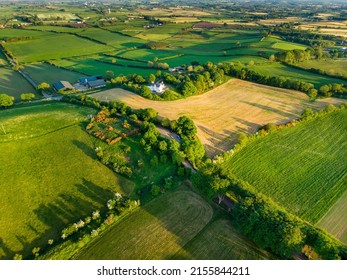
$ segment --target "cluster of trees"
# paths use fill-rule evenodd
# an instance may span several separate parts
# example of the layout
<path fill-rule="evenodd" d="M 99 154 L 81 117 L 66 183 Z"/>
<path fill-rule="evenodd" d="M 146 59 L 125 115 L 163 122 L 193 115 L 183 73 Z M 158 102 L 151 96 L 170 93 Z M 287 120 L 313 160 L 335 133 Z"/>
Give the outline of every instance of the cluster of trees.
<path fill-rule="evenodd" d="M 242 233 L 250 237 L 261 247 L 270 251 L 275 254 L 288 259 L 292 258 L 294 253 L 300 253 L 304 245 L 311 246 L 318 255 L 324 259 L 347 259 L 347 253 L 346 247 L 322 230 L 316 228 L 310 224 L 289 213 L 270 199 L 258 192 L 249 184 L 236 178 L 232 174 L 227 174 L 216 165 L 211 163 L 204 166 L 195 178 L 195 180 L 202 190 L 208 195 L 212 197 L 231 191 L 236 198 L 237 202 L 233 208 L 232 215 L 236 225 Z"/>
<path fill-rule="evenodd" d="M 230 71 L 230 64 L 221 64 L 216 65 L 211 62 L 208 62 L 203 65 L 196 64 L 195 66 L 191 65 L 187 67 L 185 73 L 177 73 L 173 74 L 167 72 L 157 71 L 156 75 L 151 74 L 146 78 L 136 74 L 125 76 L 121 75 L 117 77 L 109 79 L 108 84 L 109 87 L 121 87 L 137 93 L 146 98 L 153 100 L 174 100 L 194 95 L 203 93 L 210 89 L 222 84 L 225 80 L 225 74 Z M 176 90 L 167 89 L 162 95 L 155 94 L 154 95 L 146 85 L 157 80 L 162 80 Z"/>
<path fill-rule="evenodd" d="M 159 60 L 157 57 L 152 61 L 148 61 L 147 67 L 148 66 L 150 68 L 161 69 L 165 70 L 169 69 L 169 64 L 167 63 L 159 62 Z"/>
<path fill-rule="evenodd" d="M 285 51 L 281 52 L 277 55 L 277 59 L 280 61 L 290 64 L 294 64 L 302 62 L 313 59 L 317 59 L 328 58 L 330 57 L 330 54 L 326 52 L 325 53 L 323 47 L 318 47 L 314 49 L 312 48 L 308 48 L 305 50 L 300 50 L 298 49 Z"/>
<path fill-rule="evenodd" d="M 2 108 L 6 108 L 12 106 L 14 103 L 14 97 L 10 96 L 6 94 L 2 93 L 1 95 L 0 93 L 0 105 Z"/>
<path fill-rule="evenodd" d="M 12 96 L 3 93 L 1 94 L 0 95 L 0 107 L 5 108 L 13 106 L 15 98 Z M 22 101 L 30 101 L 34 99 L 35 98 L 35 94 L 33 93 L 24 93 L 20 95 L 21 102 Z"/>
<path fill-rule="evenodd" d="M 186 158 L 192 163 L 194 167 L 199 166 L 203 161 L 205 153 L 205 150 L 196 134 L 197 130 L 193 121 L 186 116 L 182 116 L 177 120 L 170 121 L 167 119 L 162 119 L 158 118 L 158 114 L 153 108 L 139 109 L 135 110 L 128 106 L 124 103 L 119 101 L 101 102 L 97 99 L 89 96 L 82 95 L 80 96 L 64 96 L 62 101 L 76 104 L 89 106 L 97 109 L 106 108 L 110 111 L 111 114 L 120 114 L 128 116 L 131 120 L 143 122 L 141 127 L 143 136 L 143 138 L 140 143 L 145 149 L 145 151 L 156 150 L 161 155 L 170 156 L 173 162 L 179 166 L 181 165 L 185 158 Z M 176 141 L 167 139 L 160 136 L 155 124 L 169 129 L 180 134 L 181 145 Z"/>

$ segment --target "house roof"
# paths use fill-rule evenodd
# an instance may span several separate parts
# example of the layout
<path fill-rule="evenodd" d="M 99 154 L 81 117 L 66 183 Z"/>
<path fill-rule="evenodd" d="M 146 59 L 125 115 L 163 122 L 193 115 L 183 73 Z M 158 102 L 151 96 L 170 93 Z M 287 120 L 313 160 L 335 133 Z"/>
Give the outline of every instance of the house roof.
<path fill-rule="evenodd" d="M 58 91 L 62 89 L 74 89 L 74 87 L 67 81 L 60 81 L 55 83 L 54 82 L 53 87 Z"/>
<path fill-rule="evenodd" d="M 105 86 L 106 84 L 105 80 L 101 79 L 97 79 L 99 80 L 96 80 L 88 82 L 88 85 L 93 88 L 94 87 L 96 87 Z"/>
<path fill-rule="evenodd" d="M 79 83 L 85 84 L 90 82 L 95 81 L 102 78 L 101 76 L 88 76 L 90 77 L 85 77 L 78 79 Z"/>

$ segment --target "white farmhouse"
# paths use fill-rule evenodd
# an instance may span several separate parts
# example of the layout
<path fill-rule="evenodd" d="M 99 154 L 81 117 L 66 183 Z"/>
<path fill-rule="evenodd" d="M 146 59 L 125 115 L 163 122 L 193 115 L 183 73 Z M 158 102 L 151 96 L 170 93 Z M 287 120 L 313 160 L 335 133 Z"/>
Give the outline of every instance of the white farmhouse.
<path fill-rule="evenodd" d="M 148 86 L 152 92 L 159 93 L 157 94 L 162 94 L 166 89 L 166 87 L 164 83 L 162 82 L 155 82 Z"/>

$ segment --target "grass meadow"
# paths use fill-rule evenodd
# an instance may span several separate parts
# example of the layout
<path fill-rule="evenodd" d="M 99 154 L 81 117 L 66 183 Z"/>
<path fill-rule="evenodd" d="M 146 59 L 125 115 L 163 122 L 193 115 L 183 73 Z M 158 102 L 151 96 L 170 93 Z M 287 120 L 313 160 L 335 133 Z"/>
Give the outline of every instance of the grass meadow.
<path fill-rule="evenodd" d="M 347 127 L 347 111 L 343 110 L 303 123 L 299 123 L 294 127 L 282 129 L 262 138 L 257 139 L 229 158 L 221 165 L 226 173 L 235 175 L 241 179 L 247 181 L 260 192 L 269 196 L 275 201 L 285 207 L 291 212 L 312 223 L 318 222 L 340 198 L 347 190 L 347 151 L 346 147 Z"/>
<path fill-rule="evenodd" d="M 11 259 L 15 253 L 19 253 L 26 257 L 30 256 L 32 248 L 46 245 L 49 238 L 54 240 L 60 236 L 60 232 L 66 225 L 77 221 L 82 217 L 89 215 L 96 209 L 104 209 L 106 201 L 112 196 L 112 191 L 118 191 L 129 194 L 133 188 L 132 183 L 116 175 L 109 169 L 100 163 L 96 157 L 90 136 L 84 132 L 82 127 L 87 115 L 94 114 L 96 110 L 59 103 L 48 103 L 26 107 L 20 107 L 0 112 L 1 129 L 0 134 L 0 160 L 7 163 L 0 166 L 0 194 L 2 201 L 0 208 L 1 213 L 0 228 L 0 259 Z"/>
<path fill-rule="evenodd" d="M 25 63 L 50 60 L 76 56 L 89 55 L 106 52 L 114 49 L 111 47 L 69 34 L 56 34 L 52 33 L 48 36 L 43 36 L 39 35 L 39 38 L 32 40 L 28 40 L 9 43 L 6 43 L 7 48 L 13 53 L 20 63 Z M 37 33 L 42 34 L 42 32 L 35 32 Z"/>
<path fill-rule="evenodd" d="M 25 66 L 24 72 L 26 73 L 37 83 L 48 82 L 46 83 L 52 84 L 58 81 L 68 81 L 73 84 L 75 82 L 80 78 L 84 76 L 82 74 L 56 67 L 46 63 L 41 63 L 43 64 L 33 64 Z"/>

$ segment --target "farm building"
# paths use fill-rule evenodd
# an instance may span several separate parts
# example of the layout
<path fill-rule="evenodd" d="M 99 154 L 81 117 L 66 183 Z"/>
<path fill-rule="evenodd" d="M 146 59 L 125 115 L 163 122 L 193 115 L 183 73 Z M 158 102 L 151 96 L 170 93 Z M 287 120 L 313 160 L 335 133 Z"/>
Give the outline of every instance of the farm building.
<path fill-rule="evenodd" d="M 60 81 L 53 84 L 53 86 L 54 90 L 58 92 L 59 91 L 70 90 L 74 90 L 74 87 L 67 81 Z"/>
<path fill-rule="evenodd" d="M 91 76 L 89 77 L 81 78 L 78 80 L 79 84 L 80 84 L 86 87 L 91 88 L 98 88 L 105 87 L 106 85 L 106 83 L 103 77 L 101 76 Z"/>
<path fill-rule="evenodd" d="M 158 82 L 152 83 L 152 84 L 148 86 L 151 91 L 157 93 L 162 94 L 166 89 L 166 88 L 165 84 L 161 81 L 162 82 Z"/>

